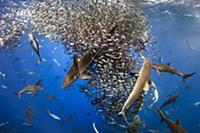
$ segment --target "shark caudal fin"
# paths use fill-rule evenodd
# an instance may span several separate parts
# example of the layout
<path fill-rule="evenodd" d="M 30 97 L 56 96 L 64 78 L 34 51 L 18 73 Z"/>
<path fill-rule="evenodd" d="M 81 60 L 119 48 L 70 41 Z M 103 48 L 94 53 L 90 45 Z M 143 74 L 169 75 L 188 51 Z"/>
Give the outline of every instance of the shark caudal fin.
<path fill-rule="evenodd" d="M 122 111 L 118 113 L 118 115 L 122 115 L 122 116 L 127 124 L 130 126 L 130 124 L 127 119 L 125 115 L 125 112 Z"/>
<path fill-rule="evenodd" d="M 15 94 L 19 100 L 21 98 L 21 94 L 17 92 L 13 92 L 13 94 Z"/>
<path fill-rule="evenodd" d="M 47 60 L 43 58 L 42 59 L 39 55 L 39 61 L 38 59 L 37 64 L 41 64 L 39 63 L 44 62 Z"/>
<path fill-rule="evenodd" d="M 183 81 L 185 82 L 186 79 L 194 75 L 196 72 L 195 72 L 188 74 L 184 74 L 182 77 Z"/>

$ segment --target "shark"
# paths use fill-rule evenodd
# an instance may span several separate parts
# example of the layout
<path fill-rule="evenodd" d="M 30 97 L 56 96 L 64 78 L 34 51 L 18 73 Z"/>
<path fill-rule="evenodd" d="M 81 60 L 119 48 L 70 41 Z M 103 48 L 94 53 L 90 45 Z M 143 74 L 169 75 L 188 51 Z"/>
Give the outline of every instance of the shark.
<path fill-rule="evenodd" d="M 187 133 L 187 132 L 180 124 L 180 122 L 178 118 L 176 122 L 174 122 L 166 117 L 162 111 L 158 108 L 157 110 L 161 118 L 161 123 L 164 122 L 165 122 L 173 133 Z"/>
<path fill-rule="evenodd" d="M 20 100 L 22 94 L 24 93 L 28 93 L 28 92 L 32 93 L 32 96 L 35 96 L 36 92 L 43 89 L 40 85 L 29 85 L 23 88 L 18 92 L 15 92 L 15 93 Z"/>
<path fill-rule="evenodd" d="M 186 81 L 184 80 L 194 75 L 196 72 L 190 73 L 187 74 L 182 72 L 178 70 L 173 68 L 170 63 L 162 64 L 153 64 L 152 62 L 152 68 L 156 70 L 159 76 L 160 74 L 161 76 L 160 72 L 166 72 L 177 75 L 181 77 L 182 77 L 183 81 Z"/>
<path fill-rule="evenodd" d="M 93 77 L 89 75 L 83 73 L 92 62 L 93 61 L 93 57 L 92 53 L 86 53 L 85 55 L 79 58 L 80 57 L 75 56 L 73 60 L 74 63 L 73 64 L 69 70 L 64 78 L 63 82 L 62 83 L 62 88 L 66 88 L 67 87 L 71 84 L 77 79 L 79 78 L 84 79 L 90 79 Z"/>
<path fill-rule="evenodd" d="M 101 46 L 103 47 L 96 47 L 93 49 L 91 50 L 98 49 L 96 54 L 92 54 L 91 52 L 87 52 L 86 54 L 81 57 L 74 56 L 73 61 L 73 65 L 72 65 L 64 78 L 63 82 L 62 83 L 62 88 L 66 88 L 70 85 L 76 80 L 79 78 L 81 79 L 85 79 L 87 80 L 93 78 L 91 77 L 93 76 L 89 75 L 83 73 L 93 61 L 97 55 L 98 56 L 101 52 L 102 50 L 106 48 L 106 46 Z M 116 25 L 107 33 L 109 34 L 108 38 L 109 38 L 113 35 L 115 31 L 118 27 L 118 25 Z"/>
<path fill-rule="evenodd" d="M 41 85 L 40 85 L 42 81 L 42 79 L 38 80 L 34 85 L 29 84 L 29 85 L 23 88 L 18 92 L 14 92 L 14 95 L 15 93 L 20 100 L 22 94 L 25 93 L 32 93 L 32 96 L 35 96 L 36 92 L 43 89 Z"/>
<path fill-rule="evenodd" d="M 169 98 L 165 100 L 165 101 L 160 107 L 160 109 L 164 109 L 163 108 L 171 103 L 175 103 L 177 98 L 181 95 L 180 94 L 176 94 L 169 97 Z"/>
<path fill-rule="evenodd" d="M 133 88 L 133 89 L 129 95 L 128 99 L 126 101 L 123 106 L 121 110 L 118 114 L 123 116 L 125 119 L 127 123 L 128 123 L 125 117 L 125 112 L 136 99 L 137 101 L 137 99 L 140 95 L 143 90 L 146 91 L 148 91 L 149 86 L 148 83 L 150 78 L 151 72 L 151 64 L 150 60 L 149 60 L 145 58 L 144 61 L 144 62 L 141 69 L 140 70 L 139 75 L 137 79 L 134 87 Z"/>

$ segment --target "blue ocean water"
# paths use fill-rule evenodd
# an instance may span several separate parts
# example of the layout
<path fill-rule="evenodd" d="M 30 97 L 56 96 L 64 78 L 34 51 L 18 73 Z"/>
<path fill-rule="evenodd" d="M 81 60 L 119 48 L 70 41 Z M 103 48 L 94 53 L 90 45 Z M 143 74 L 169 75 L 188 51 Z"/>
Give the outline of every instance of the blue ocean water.
<path fill-rule="evenodd" d="M 87 81 L 77 80 L 69 89 L 65 90 L 60 87 L 64 76 L 69 69 L 73 62 L 70 57 L 65 51 L 63 46 L 59 43 L 51 41 L 41 36 L 37 35 L 36 36 L 42 46 L 41 49 L 41 56 L 47 60 L 38 64 L 36 63 L 38 59 L 37 55 L 34 53 L 25 34 L 21 39 L 18 47 L 12 49 L 0 50 L 0 71 L 6 74 L 5 79 L 0 76 L 0 123 L 8 122 L 8 124 L 0 127 L 0 132 L 4 133 L 13 132 L 25 133 L 27 132 L 48 133 L 52 132 L 61 133 L 93 133 L 94 131 L 91 123 L 95 122 L 96 126 L 100 133 L 116 133 L 125 132 L 122 128 L 110 125 L 103 119 L 102 114 L 97 112 L 95 106 L 91 105 L 89 99 L 80 90 L 80 85 L 85 85 Z M 152 35 L 157 42 L 158 50 L 152 51 L 163 58 L 163 63 L 170 62 L 173 67 L 188 73 L 195 71 L 197 73 L 192 77 L 183 82 L 181 78 L 170 74 L 162 73 L 160 78 L 153 70 L 152 79 L 157 85 L 160 96 L 159 101 L 150 109 L 146 108 L 140 111 L 140 116 L 146 126 L 140 131 L 146 133 L 149 129 L 160 130 L 160 132 L 171 132 L 167 128 L 166 124 L 160 124 L 160 118 L 155 109 L 162 104 L 168 96 L 179 92 L 181 95 L 177 100 L 175 104 L 167 107 L 166 110 L 173 109 L 173 113 L 167 116 L 174 121 L 179 118 L 182 126 L 189 132 L 194 133 L 200 132 L 200 119 L 199 115 L 200 111 L 200 107 L 194 105 L 194 103 L 200 101 L 199 93 L 200 94 L 198 79 L 200 79 L 199 69 L 200 63 L 199 59 L 200 55 L 200 37 L 200 18 L 193 16 L 188 16 L 183 14 L 192 14 L 196 11 L 189 8 L 191 7 L 177 6 L 169 6 L 160 4 L 154 7 L 146 9 L 144 11 L 149 20 L 151 27 Z M 20 100 L 13 94 L 29 84 L 33 84 L 41 78 L 44 90 L 37 92 L 35 97 L 30 97 L 32 96 L 24 93 Z M 23 126 L 22 124 L 25 120 L 24 113 L 28 107 L 32 107 L 33 111 L 32 117 L 33 127 Z M 55 120 L 49 116 L 47 110 L 48 110 L 57 115 L 61 118 L 61 121 Z M 48 99 L 48 95 L 56 96 L 56 100 L 52 100 Z M 55 63 L 55 59 L 60 63 Z M 35 73 L 33 76 L 30 72 Z"/>

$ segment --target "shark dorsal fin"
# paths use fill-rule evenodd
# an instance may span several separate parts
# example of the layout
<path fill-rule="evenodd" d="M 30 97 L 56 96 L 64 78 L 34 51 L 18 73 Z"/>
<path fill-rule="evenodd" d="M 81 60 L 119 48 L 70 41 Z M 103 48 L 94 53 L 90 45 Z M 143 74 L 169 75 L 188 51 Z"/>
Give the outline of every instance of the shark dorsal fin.
<path fill-rule="evenodd" d="M 35 85 L 41 85 L 41 83 L 43 79 L 38 79 L 40 80 L 36 81 Z"/>
<path fill-rule="evenodd" d="M 171 63 L 169 62 L 166 64 L 169 66 L 171 66 Z"/>
<path fill-rule="evenodd" d="M 161 74 L 159 69 L 156 69 L 158 75 L 161 77 Z"/>
<path fill-rule="evenodd" d="M 180 125 L 180 121 L 179 118 L 177 119 L 175 124 Z"/>

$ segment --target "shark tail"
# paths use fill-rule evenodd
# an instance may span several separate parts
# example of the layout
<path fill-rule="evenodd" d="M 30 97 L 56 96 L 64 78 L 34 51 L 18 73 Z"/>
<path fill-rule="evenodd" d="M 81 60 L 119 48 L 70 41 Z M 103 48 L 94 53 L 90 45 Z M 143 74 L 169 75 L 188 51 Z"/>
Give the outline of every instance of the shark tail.
<path fill-rule="evenodd" d="M 38 59 L 37 64 L 40 64 L 40 62 L 45 62 L 47 60 L 43 58 L 42 59 L 39 55 L 39 61 Z"/>
<path fill-rule="evenodd" d="M 161 123 L 165 122 L 164 121 L 164 117 L 165 117 L 160 108 L 158 108 L 157 111 L 159 114 L 161 118 Z"/>
<path fill-rule="evenodd" d="M 19 100 L 21 98 L 21 94 L 17 92 L 13 92 L 17 97 Z"/>
<path fill-rule="evenodd" d="M 130 124 L 127 119 L 125 115 L 125 112 L 122 111 L 118 113 L 118 115 L 122 115 L 122 116 L 127 124 L 130 125 Z"/>
<path fill-rule="evenodd" d="M 183 81 L 185 82 L 186 79 L 194 75 L 196 72 L 192 72 L 194 73 L 184 74 L 182 77 Z"/>

